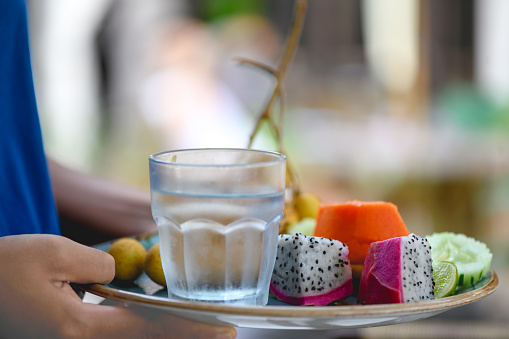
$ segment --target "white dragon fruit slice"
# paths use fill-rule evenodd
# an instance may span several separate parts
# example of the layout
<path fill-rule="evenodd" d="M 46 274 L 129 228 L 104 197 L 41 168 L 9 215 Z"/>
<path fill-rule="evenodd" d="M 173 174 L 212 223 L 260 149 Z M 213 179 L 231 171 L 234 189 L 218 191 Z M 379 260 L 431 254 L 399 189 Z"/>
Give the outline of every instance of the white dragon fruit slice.
<path fill-rule="evenodd" d="M 349 296 L 353 293 L 351 265 L 348 256 L 348 247 L 339 241 L 323 238 L 307 236 L 297 233 L 293 235 L 279 234 L 276 260 L 270 284 L 270 291 L 281 301 L 295 305 L 309 305 L 322 306 Z"/>
<path fill-rule="evenodd" d="M 365 304 L 402 303 L 434 299 L 434 282 L 432 278 L 432 267 L 431 248 L 427 240 L 414 234 L 371 243 L 364 263 L 360 281 L 358 296 L 358 303 Z"/>

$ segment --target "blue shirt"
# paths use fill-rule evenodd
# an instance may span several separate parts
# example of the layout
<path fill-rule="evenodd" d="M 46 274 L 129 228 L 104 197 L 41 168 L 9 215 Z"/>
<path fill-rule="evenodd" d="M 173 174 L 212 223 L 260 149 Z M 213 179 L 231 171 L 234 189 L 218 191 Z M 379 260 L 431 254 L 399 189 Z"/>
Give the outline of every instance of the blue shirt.
<path fill-rule="evenodd" d="M 31 69 L 28 39 L 26 4 L 24 0 L 0 0 L 0 236 L 29 233 L 47 233 L 60 234 L 59 222 L 51 189 L 37 110 Z"/>

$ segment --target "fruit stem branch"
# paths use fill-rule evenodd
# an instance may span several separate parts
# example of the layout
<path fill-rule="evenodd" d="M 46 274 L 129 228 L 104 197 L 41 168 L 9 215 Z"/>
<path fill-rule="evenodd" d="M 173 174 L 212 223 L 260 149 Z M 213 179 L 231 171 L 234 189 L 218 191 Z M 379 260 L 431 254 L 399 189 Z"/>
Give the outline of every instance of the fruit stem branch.
<path fill-rule="evenodd" d="M 266 120 L 269 124 L 274 134 L 278 146 L 278 150 L 283 153 L 283 149 L 282 134 L 285 109 L 284 108 L 283 81 L 288 69 L 297 49 L 301 35 L 307 6 L 307 0 L 297 0 L 295 12 L 292 27 L 277 69 L 259 62 L 244 58 L 235 58 L 239 63 L 250 65 L 265 71 L 274 76 L 276 82 L 271 96 L 262 112 L 258 117 L 255 125 L 249 138 L 248 148 L 252 147 L 255 138 L 261 126 L 262 122 Z M 294 194 L 299 192 L 298 181 L 291 164 L 287 161 L 287 167 L 288 185 Z M 275 120 L 273 113 L 273 106 L 279 99 L 280 107 L 279 119 Z"/>
<path fill-rule="evenodd" d="M 307 5 L 306 0 L 298 0 L 296 6 L 296 11 L 294 17 L 292 28 L 288 39 L 286 45 L 283 56 L 281 59 L 279 67 L 279 71 L 281 79 L 283 78 L 295 54 L 301 36 Z"/>
<path fill-rule="evenodd" d="M 242 57 L 235 57 L 234 60 L 241 64 L 245 64 L 253 66 L 256 68 L 261 69 L 274 76 L 277 78 L 278 76 L 278 70 L 270 66 L 263 63 L 246 58 Z"/>

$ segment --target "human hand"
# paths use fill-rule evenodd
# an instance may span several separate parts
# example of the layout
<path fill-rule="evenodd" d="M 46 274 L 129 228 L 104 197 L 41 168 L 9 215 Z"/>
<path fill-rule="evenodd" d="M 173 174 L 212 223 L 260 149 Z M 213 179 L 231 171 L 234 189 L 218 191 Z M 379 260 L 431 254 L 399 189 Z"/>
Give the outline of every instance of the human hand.
<path fill-rule="evenodd" d="M 53 191 L 58 211 L 63 216 L 84 225 L 93 230 L 116 237 L 128 236 L 156 231 L 157 226 L 152 217 L 150 192 L 138 189 L 116 182 L 74 170 L 61 165 L 50 158 L 47 158 Z M 73 239 L 75 234 L 69 234 Z"/>
<path fill-rule="evenodd" d="M 0 238 L 0 337 L 35 338 L 236 338 L 236 331 L 232 328 L 201 324 L 177 318 L 164 313 L 152 310 L 132 309 L 116 306 L 106 306 L 83 303 L 68 282 L 83 283 L 109 283 L 114 277 L 114 259 L 108 254 L 102 251 L 84 246 L 61 236 L 49 235 L 14 235 Z"/>

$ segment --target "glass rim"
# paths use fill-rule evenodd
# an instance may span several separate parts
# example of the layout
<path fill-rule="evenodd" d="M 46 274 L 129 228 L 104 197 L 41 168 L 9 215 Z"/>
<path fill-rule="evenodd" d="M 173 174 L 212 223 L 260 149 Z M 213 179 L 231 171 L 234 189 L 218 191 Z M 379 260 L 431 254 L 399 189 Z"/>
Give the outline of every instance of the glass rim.
<path fill-rule="evenodd" d="M 164 165 L 172 166 L 193 167 L 210 167 L 214 168 L 227 167 L 249 167 L 266 166 L 286 161 L 286 156 L 282 153 L 274 151 L 245 148 L 189 148 L 187 149 L 180 149 L 157 152 L 149 156 L 149 161 L 152 162 Z M 181 162 L 183 163 L 172 162 L 165 160 L 157 159 L 157 157 L 166 154 L 173 153 L 196 152 L 204 152 L 202 151 L 236 152 L 257 153 L 269 155 L 274 157 L 273 159 L 269 159 L 265 161 L 261 161 L 242 163 L 197 163 Z"/>

